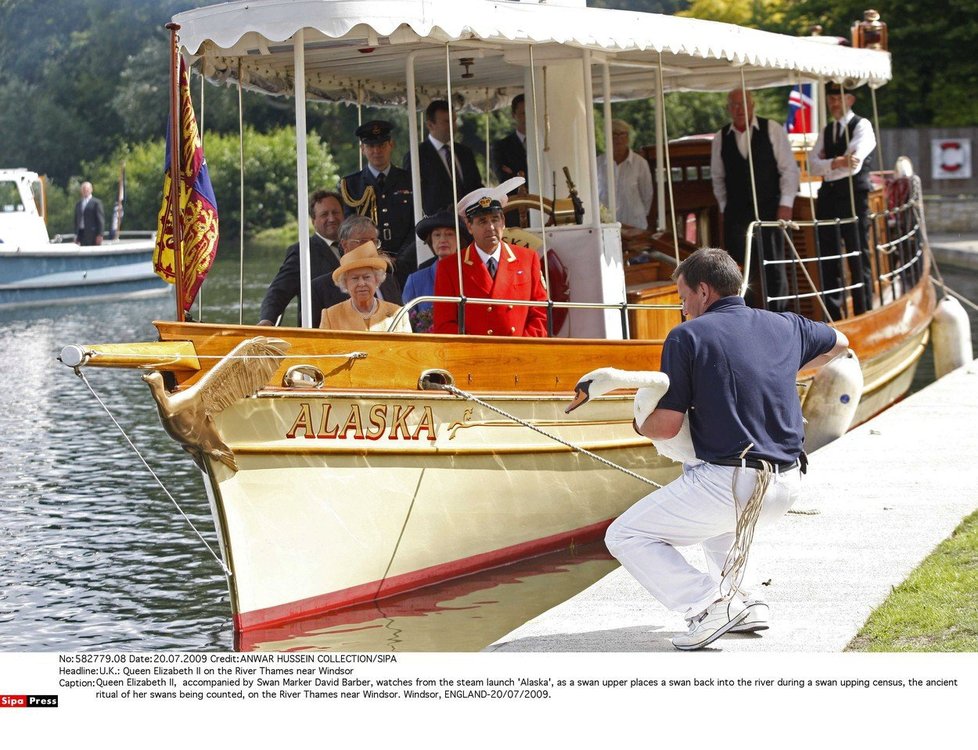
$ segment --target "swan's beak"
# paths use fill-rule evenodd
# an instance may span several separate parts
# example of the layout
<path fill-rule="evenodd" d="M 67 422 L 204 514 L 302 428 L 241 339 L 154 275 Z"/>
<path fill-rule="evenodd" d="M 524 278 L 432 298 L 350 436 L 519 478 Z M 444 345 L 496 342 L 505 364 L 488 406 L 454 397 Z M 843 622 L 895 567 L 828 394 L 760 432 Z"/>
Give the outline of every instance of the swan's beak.
<path fill-rule="evenodd" d="M 565 410 L 565 414 L 569 413 L 585 403 L 589 400 L 589 387 L 592 381 L 589 380 L 585 381 L 580 381 L 575 387 L 575 396 L 572 402 Z"/>

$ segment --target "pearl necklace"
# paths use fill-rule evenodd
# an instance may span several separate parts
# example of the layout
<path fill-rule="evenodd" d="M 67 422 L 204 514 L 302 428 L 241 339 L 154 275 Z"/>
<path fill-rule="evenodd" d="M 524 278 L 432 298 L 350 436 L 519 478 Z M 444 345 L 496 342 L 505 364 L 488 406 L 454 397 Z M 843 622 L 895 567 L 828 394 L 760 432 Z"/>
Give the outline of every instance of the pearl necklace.
<path fill-rule="evenodd" d="M 375 297 L 371 308 L 369 312 L 365 313 L 359 310 L 351 297 L 350 301 L 353 308 L 357 314 L 361 316 L 365 320 L 369 320 L 377 311 L 379 307 L 379 300 Z"/>

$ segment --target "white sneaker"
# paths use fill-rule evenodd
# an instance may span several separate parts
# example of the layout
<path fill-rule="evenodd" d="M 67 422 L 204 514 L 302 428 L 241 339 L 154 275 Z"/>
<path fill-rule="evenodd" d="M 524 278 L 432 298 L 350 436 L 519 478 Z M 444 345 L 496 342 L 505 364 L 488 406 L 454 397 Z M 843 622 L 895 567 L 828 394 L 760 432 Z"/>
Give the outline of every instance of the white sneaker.
<path fill-rule="evenodd" d="M 748 614 L 741 622 L 730 628 L 728 632 L 733 633 L 750 633 L 768 629 L 770 627 L 769 620 L 769 607 L 766 602 L 756 599 L 743 601 Z"/>
<path fill-rule="evenodd" d="M 678 635 L 672 639 L 672 644 L 679 650 L 693 650 L 705 647 L 729 631 L 747 617 L 749 613 L 743 602 L 737 599 L 732 600 L 719 600 L 711 605 L 699 615 L 691 620 L 689 630 L 686 634 Z"/>

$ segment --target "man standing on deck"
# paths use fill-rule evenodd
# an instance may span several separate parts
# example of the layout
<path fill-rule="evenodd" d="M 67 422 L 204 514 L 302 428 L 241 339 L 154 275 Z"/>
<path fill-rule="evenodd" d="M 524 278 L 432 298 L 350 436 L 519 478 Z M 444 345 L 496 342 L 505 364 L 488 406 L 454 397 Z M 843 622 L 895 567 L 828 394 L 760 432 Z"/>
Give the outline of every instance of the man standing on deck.
<path fill-rule="evenodd" d="M 408 275 L 417 269 L 417 259 L 411 177 L 408 172 L 391 164 L 394 143 L 391 133 L 394 127 L 389 121 L 375 120 L 362 124 L 355 132 L 361 143 L 361 151 L 367 161 L 366 166 L 358 172 L 345 176 L 340 180 L 339 187 L 347 216 L 357 214 L 366 216 L 374 222 L 379 232 L 379 246 L 395 260 L 395 274 L 402 288 Z"/>
<path fill-rule="evenodd" d="M 870 172 L 872 168 L 872 155 L 876 147 L 875 134 L 869 121 L 854 114 L 851 109 L 856 97 L 833 82 L 825 86 L 827 106 L 832 118 L 820 134 L 810 155 L 811 173 L 824 177 L 818 193 L 816 217 L 819 221 L 856 217 L 856 222 L 837 226 L 834 222 L 817 227 L 823 289 L 836 291 L 824 295 L 823 299 L 832 321 L 844 317 L 846 295 L 842 290 L 845 284 L 839 239 L 840 235 L 845 245 L 845 252 L 855 254 L 848 258 L 851 285 L 859 285 L 851 290 L 854 314 L 859 315 L 871 309 L 873 296 L 872 270 L 869 249 L 869 210 Z"/>
<path fill-rule="evenodd" d="M 450 210 L 458 199 L 483 185 L 474 154 L 469 148 L 458 142 L 450 144 L 452 132 L 448 102 L 444 100 L 433 100 L 426 109 L 424 121 L 429 135 L 419 145 L 419 169 L 421 181 L 422 203 L 425 216 L 431 216 L 442 210 Z M 410 171 L 410 159 L 407 155 L 404 160 L 404 168 Z M 456 190 L 453 190 L 452 179 L 454 174 Z M 452 165 L 452 151 L 454 151 L 454 169 Z"/>
<path fill-rule="evenodd" d="M 752 597 L 741 584 L 752 528 L 744 534 L 740 527 L 753 516 L 762 525 L 780 518 L 797 500 L 806 459 L 802 451 L 803 419 L 795 383 L 799 369 L 821 366 L 845 351 L 849 341 L 839 331 L 789 312 L 775 313 L 748 307 L 739 295 L 740 271 L 730 255 L 719 249 L 700 249 L 681 263 L 674 273 L 686 321 L 668 334 L 663 347 L 661 369 L 669 378 L 668 389 L 636 430 L 654 440 L 677 436 L 687 413 L 695 456 L 704 463 L 684 464 L 682 476 L 639 501 L 611 524 L 606 535 L 607 548 L 656 599 L 686 618 L 689 629 L 671 640 L 677 649 L 690 650 L 704 647 L 726 633 L 767 629 L 767 604 Z M 696 569 L 674 548 L 701 544 L 707 560 L 707 572 Z"/>
<path fill-rule="evenodd" d="M 519 94 L 512 99 L 511 110 L 515 125 L 514 131 L 507 136 L 492 143 L 490 154 L 492 167 L 498 181 L 502 182 L 515 177 L 527 177 L 526 123 L 525 102 L 525 94 Z"/>
<path fill-rule="evenodd" d="M 498 183 L 516 177 L 527 177 L 528 172 L 527 161 L 525 94 L 519 94 L 512 99 L 511 110 L 515 125 L 514 131 L 507 136 L 492 143 L 490 151 L 490 161 Z M 506 216 L 507 226 L 521 226 L 524 222 L 520 211 L 511 211 Z M 510 195 L 516 195 L 518 191 L 514 190 Z"/>
<path fill-rule="evenodd" d="M 615 119 L 612 123 L 612 143 L 609 151 L 614 162 L 613 169 L 615 184 L 616 208 L 616 219 L 624 226 L 645 230 L 648 226 L 648 215 L 651 209 L 653 197 L 653 181 L 648 161 L 642 156 L 631 149 L 632 131 L 631 126 L 623 120 Z M 607 178 L 607 166 L 608 152 L 597 157 L 597 172 L 600 202 L 605 206 L 609 205 Z"/>
<path fill-rule="evenodd" d="M 309 211 L 315 231 L 309 241 L 310 279 L 332 273 L 339 265 L 339 259 L 342 254 L 339 244 L 338 234 L 343 217 L 343 208 L 339 193 L 317 190 L 310 196 Z M 259 325 L 275 325 L 293 298 L 299 298 L 296 326 L 302 326 L 301 314 L 299 242 L 288 248 L 286 256 L 277 274 L 268 287 L 261 306 Z M 318 325 L 318 317 L 313 317 L 311 322 L 314 327 Z"/>
<path fill-rule="evenodd" d="M 105 224 L 103 207 L 101 201 L 92 195 L 93 189 L 91 183 L 86 181 L 81 184 L 80 189 L 81 199 L 76 203 L 75 212 L 75 221 L 76 243 L 85 246 L 102 245 Z"/>
<path fill-rule="evenodd" d="M 729 92 L 727 102 L 732 121 L 717 133 L 712 141 L 711 174 L 714 195 L 722 215 L 724 247 L 739 265 L 743 266 L 746 256 L 746 232 L 750 224 L 758 218 L 765 221 L 791 221 L 794 202 L 800 184 L 800 171 L 792 153 L 784 127 L 775 121 L 754 116 L 754 103 L 750 92 L 737 87 Z M 784 236 L 780 229 L 772 227 L 754 231 L 752 249 L 752 266 L 760 267 L 760 256 L 769 261 L 784 259 Z M 765 266 L 765 292 L 769 299 L 789 294 L 785 265 Z M 763 306 L 756 274 L 752 271 L 752 287 L 747 296 L 753 306 Z M 774 301 L 767 305 L 768 309 L 781 310 L 788 308 L 785 301 Z"/>
<path fill-rule="evenodd" d="M 444 259 L 437 265 L 434 290 L 435 295 L 444 296 L 508 300 L 547 301 L 547 295 L 539 258 L 534 251 L 501 241 L 505 223 L 502 209 L 508 200 L 506 192 L 522 184 L 522 178 L 514 178 L 494 188 L 481 188 L 465 196 L 457 205 L 457 210 L 473 239 L 472 243 L 455 255 Z M 547 313 L 545 307 L 507 304 L 466 303 L 464 307 L 464 330 L 460 330 L 458 303 L 434 303 L 433 333 L 542 337 L 547 336 Z"/>

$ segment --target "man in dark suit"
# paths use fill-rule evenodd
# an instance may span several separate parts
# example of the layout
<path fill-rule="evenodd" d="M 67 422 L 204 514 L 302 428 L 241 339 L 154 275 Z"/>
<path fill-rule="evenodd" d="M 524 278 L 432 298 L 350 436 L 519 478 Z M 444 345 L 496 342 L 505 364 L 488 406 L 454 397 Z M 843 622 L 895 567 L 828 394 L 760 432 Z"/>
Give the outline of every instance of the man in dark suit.
<path fill-rule="evenodd" d="M 427 217 L 441 210 L 451 210 L 458 199 L 483 185 L 474 154 L 469 148 L 460 143 L 450 144 L 451 127 L 448 103 L 443 100 L 435 100 L 428 105 L 425 115 L 428 137 L 419 144 L 419 158 L 423 211 Z M 410 170 L 410 157 L 404 159 L 404 168 Z M 457 190 L 453 191 L 452 177 L 453 173 Z M 454 173 L 452 167 L 452 150 L 454 151 Z"/>
<path fill-rule="evenodd" d="M 342 291 L 335 284 L 331 270 L 311 280 L 311 318 L 313 327 L 319 327 L 323 310 L 349 298 L 348 292 Z M 377 227 L 367 216 L 352 215 L 344 220 L 339 230 L 339 246 L 343 255 L 367 243 L 377 243 L 379 233 Z M 378 299 L 401 305 L 401 287 L 395 276 L 389 272 L 377 291 Z"/>
<path fill-rule="evenodd" d="M 330 273 L 338 267 L 342 252 L 339 245 L 339 231 L 343 218 L 343 207 L 339 194 L 319 189 L 310 196 L 309 212 L 315 231 L 309 242 L 310 262 L 310 279 Z M 275 325 L 293 298 L 299 298 L 299 308 L 296 325 L 301 326 L 301 309 L 299 261 L 299 242 L 288 248 L 287 254 L 277 274 L 269 286 L 261 306 L 259 325 Z M 314 315 L 311 319 L 312 326 L 318 326 L 318 317 Z"/>
<path fill-rule="evenodd" d="M 500 304 L 466 304 L 464 314 L 464 331 L 459 331 L 459 305 L 455 303 L 435 303 L 433 332 L 448 334 L 462 333 L 494 336 L 547 337 L 547 310 L 545 306 L 508 305 L 505 300 L 547 301 L 547 294 L 539 258 L 534 251 L 515 245 L 510 245 L 501 240 L 505 225 L 502 211 L 508 199 L 506 194 L 507 184 L 493 188 L 481 188 L 465 196 L 458 204 L 459 213 L 464 215 L 467 228 L 474 241 L 463 250 L 439 262 L 436 269 L 434 291 L 436 295 L 501 300 Z"/>
<path fill-rule="evenodd" d="M 507 136 L 492 143 L 490 154 L 492 167 L 498 181 L 503 182 L 516 176 L 527 177 L 526 129 L 525 98 L 522 93 L 512 99 L 511 112 L 515 122 L 515 130 Z M 507 226 L 522 226 L 521 211 L 513 211 L 506 215 Z M 510 195 L 516 195 L 516 190 Z"/>
<path fill-rule="evenodd" d="M 491 159 L 492 167 L 498 181 L 502 182 L 516 176 L 527 177 L 526 128 L 525 99 L 522 93 L 512 99 L 511 110 L 515 123 L 515 130 L 504 138 L 494 141 L 491 148 Z"/>
<path fill-rule="evenodd" d="M 395 259 L 395 273 L 402 287 L 408 275 L 417 269 L 416 239 L 414 233 L 414 214 L 411 178 L 410 173 L 391 164 L 394 143 L 391 133 L 394 127 L 390 122 L 377 120 L 364 123 L 355 132 L 361 143 L 360 149 L 367 161 L 364 169 L 341 178 L 339 188 L 347 216 L 358 214 L 370 218 L 379 230 L 379 247 Z"/>
<path fill-rule="evenodd" d="M 100 200 L 92 196 L 92 183 L 85 181 L 80 188 L 81 199 L 75 205 L 75 230 L 77 243 L 85 246 L 100 245 L 102 242 L 105 224 L 103 207 Z"/>

